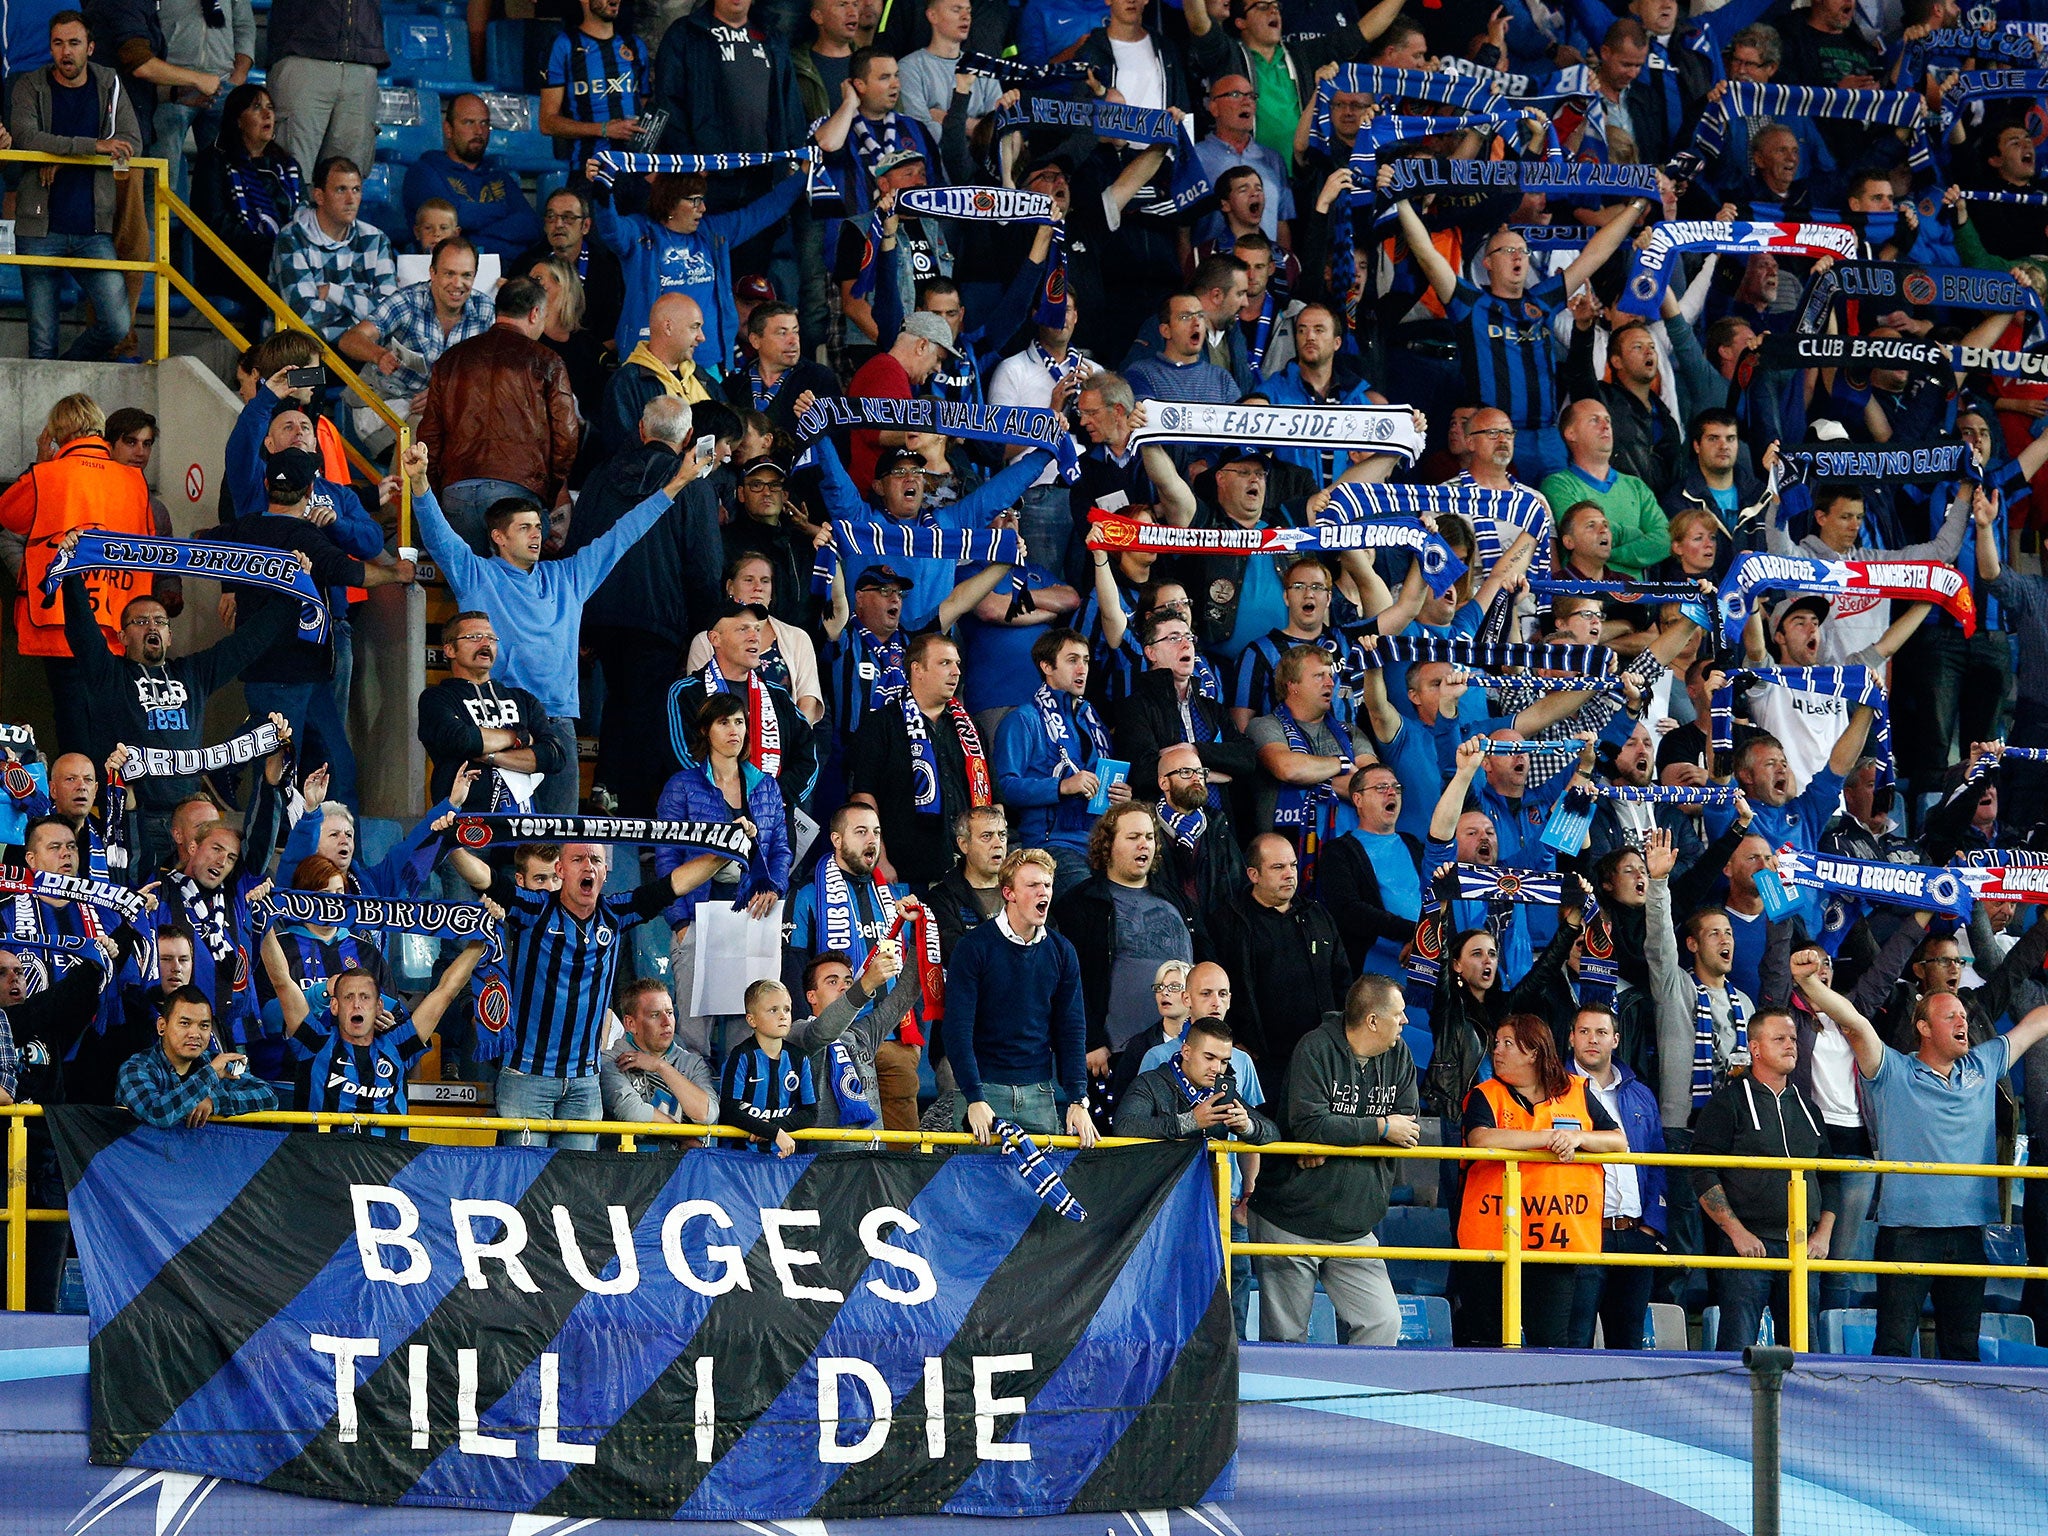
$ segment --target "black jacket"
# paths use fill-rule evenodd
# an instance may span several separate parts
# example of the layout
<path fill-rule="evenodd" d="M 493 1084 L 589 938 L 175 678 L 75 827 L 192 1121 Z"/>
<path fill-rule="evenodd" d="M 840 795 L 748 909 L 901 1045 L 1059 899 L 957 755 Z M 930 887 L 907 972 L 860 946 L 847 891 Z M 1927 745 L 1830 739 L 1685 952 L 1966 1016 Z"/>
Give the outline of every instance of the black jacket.
<path fill-rule="evenodd" d="M 610 573 L 584 605 L 583 624 L 638 629 L 661 635 L 680 651 L 703 629 L 722 598 L 722 548 L 717 496 L 708 480 L 688 484 L 673 504 Z M 603 536 L 618 520 L 665 485 L 675 471 L 677 454 L 668 444 L 634 444 L 598 465 L 577 500 L 564 553 L 572 554 Z"/>
<path fill-rule="evenodd" d="M 718 76 L 721 70 L 719 46 L 712 34 L 713 10 L 704 5 L 667 28 L 655 56 L 655 90 L 659 101 L 672 115 L 658 147 L 662 153 L 704 154 L 794 149 L 806 140 L 808 121 L 799 98 L 796 74 L 787 45 L 771 33 L 764 39 L 770 62 L 767 144 L 741 143 L 731 137 L 729 126 L 721 120 Z"/>
<path fill-rule="evenodd" d="M 742 555 L 760 555 L 772 568 L 773 586 L 769 609 L 773 617 L 812 633 L 814 645 L 823 634 L 814 621 L 818 604 L 810 589 L 816 549 L 808 528 L 787 516 L 775 525 L 764 524 L 736 508 L 722 530 L 723 559 L 727 568 Z"/>
<path fill-rule="evenodd" d="M 1184 849 L 1170 834 L 1164 839 L 1159 863 L 1175 886 L 1182 906 L 1199 914 L 1213 910 L 1245 887 L 1246 877 L 1242 846 L 1236 836 L 1228 794 L 1219 797 L 1217 807 L 1207 812 L 1207 823 L 1193 850 Z M 1199 938 L 1196 947 L 1197 959 L 1204 958 L 1204 943 Z"/>
<path fill-rule="evenodd" d="M 1131 784 L 1150 788 L 1157 785 L 1159 753 L 1184 739 L 1173 676 L 1167 669 L 1151 669 L 1136 677 L 1130 696 L 1114 706 L 1109 724 L 1114 742 L 1124 758 L 1131 763 Z M 1230 774 L 1235 783 L 1248 783 L 1258 772 L 1257 749 L 1230 724 L 1224 706 L 1195 695 L 1190 710 L 1205 724 L 1211 740 L 1196 745 L 1203 766 Z"/>
<path fill-rule="evenodd" d="M 842 393 L 837 377 L 830 369 L 808 358 L 802 358 L 782 375 L 764 410 L 777 432 L 794 437 L 796 433 L 795 401 L 808 391 L 821 399 Z M 750 369 L 732 368 L 727 371 L 721 385 L 725 400 L 736 410 L 743 413 L 756 408 Z"/>
<path fill-rule="evenodd" d="M 1075 946 L 1080 962 L 1087 1049 L 1110 1047 L 1105 1020 L 1111 991 L 1117 943 L 1115 898 L 1107 875 L 1098 871 L 1071 889 L 1052 906 L 1054 925 Z M 1198 916 L 1187 908 L 1174 881 L 1164 877 L 1156 861 L 1147 883 L 1147 891 L 1176 906 L 1187 926 L 1191 950 L 1198 959 L 1203 956 L 1204 944 Z"/>
<path fill-rule="evenodd" d="M 927 897 L 937 922 L 940 938 L 942 959 L 949 961 L 955 944 L 967 932 L 987 921 L 973 897 L 962 866 L 957 865 L 931 885 Z"/>
<path fill-rule="evenodd" d="M 581 264 L 585 306 L 582 329 L 601 343 L 615 336 L 625 297 L 623 273 L 617 256 L 592 235 L 586 236 Z M 528 275 L 537 263 L 555 254 L 544 238 L 517 255 L 504 269 L 505 278 Z M 572 384 L 577 370 L 571 366 Z"/>
<path fill-rule="evenodd" d="M 1317 1028 L 1325 1014 L 1340 1010 L 1354 972 L 1335 920 L 1323 903 L 1298 895 L 1285 913 L 1261 905 L 1247 888 L 1208 916 L 1213 956 L 1231 977 L 1233 1000 L 1231 1022 L 1239 1044 L 1271 1074 L 1283 1074 L 1297 1042 Z"/>
<path fill-rule="evenodd" d="M 94 736 L 89 749 L 94 762 L 103 762 L 116 744 L 192 751 L 203 745 L 208 701 L 213 693 L 295 631 L 298 611 L 286 602 L 269 605 L 212 646 L 149 669 L 109 652 L 94 617 L 94 610 L 81 575 L 64 581 L 66 632 L 79 674 L 74 684 L 87 695 Z M 197 777 L 146 776 L 132 785 L 141 809 L 166 812 L 201 787 Z"/>
<path fill-rule="evenodd" d="M 1193 1123 L 1193 1111 L 1183 1106 L 1181 1093 L 1169 1067 L 1164 1063 L 1137 1076 L 1119 1103 L 1115 1120 L 1115 1135 L 1179 1140 L 1206 1134 Z M 1255 1146 L 1279 1139 L 1278 1127 L 1255 1107 L 1245 1105 L 1253 1127 L 1248 1133 L 1233 1133 L 1221 1126 L 1213 1127 L 1217 1140 L 1235 1139 Z M 1217 1103 L 1243 1102 L 1233 1066 L 1226 1065 L 1214 1096 Z"/>
<path fill-rule="evenodd" d="M 1377 874 L 1365 847 L 1355 838 L 1343 835 L 1324 844 L 1318 866 L 1321 897 L 1335 919 L 1343 937 L 1354 972 L 1360 970 L 1373 946 L 1383 937 L 1403 946 L 1413 939 L 1417 922 L 1393 914 L 1383 906 Z M 1419 840 L 1407 833 L 1399 833 L 1419 871 L 1425 851 Z"/>
<path fill-rule="evenodd" d="M 1694 1125 L 1692 1150 L 1697 1154 L 1748 1157 L 1809 1158 L 1830 1156 L 1825 1127 L 1820 1115 L 1797 1086 L 1789 1082 L 1781 1094 L 1773 1094 L 1745 1074 L 1726 1083 L 1700 1110 Z M 1690 1170 L 1694 1192 L 1701 1196 L 1719 1184 L 1735 1217 L 1757 1237 L 1785 1240 L 1788 1208 L 1788 1180 L 1780 1170 L 1698 1167 Z M 1839 1177 L 1806 1172 L 1809 1223 L 1817 1221 L 1823 1211 L 1839 1208 Z"/>
<path fill-rule="evenodd" d="M 482 731 L 487 728 L 517 731 L 536 757 L 536 772 L 553 777 L 563 772 L 565 755 L 559 738 L 545 729 L 549 716 L 536 698 L 527 690 L 493 682 L 477 684 L 452 676 L 423 691 L 418 699 L 416 734 L 434 764 L 430 777 L 430 801 L 437 803 L 446 798 L 456 771 L 468 762 L 483 756 Z M 494 804 L 497 772 L 486 764 L 467 804 L 474 810 L 487 810 Z"/>
<path fill-rule="evenodd" d="M 808 798 L 815 786 L 821 764 L 818 735 L 785 687 L 763 678 L 763 688 L 775 712 L 780 734 L 781 765 L 775 777 L 786 807 L 792 811 Z M 701 670 L 673 683 L 668 694 L 669 738 L 663 742 L 641 742 L 638 751 L 661 763 L 663 779 L 685 765 L 684 724 L 694 719 L 707 694 Z"/>
<path fill-rule="evenodd" d="M 381 7 L 376 0 L 277 0 L 270 13 L 267 33 L 270 67 L 274 69 L 278 60 L 293 56 L 376 66 L 380 71 L 391 63 L 384 45 Z"/>

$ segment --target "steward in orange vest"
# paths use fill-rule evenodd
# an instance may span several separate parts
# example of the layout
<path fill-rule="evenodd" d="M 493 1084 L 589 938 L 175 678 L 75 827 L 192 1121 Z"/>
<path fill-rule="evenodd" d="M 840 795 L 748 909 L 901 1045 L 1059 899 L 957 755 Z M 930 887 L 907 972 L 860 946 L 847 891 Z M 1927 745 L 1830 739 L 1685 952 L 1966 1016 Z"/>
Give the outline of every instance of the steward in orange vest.
<path fill-rule="evenodd" d="M 1525 1250 L 1601 1251 L 1604 1172 L 1598 1164 L 1526 1162 L 1522 1166 L 1522 1245 Z M 1471 1090 L 1490 1104 L 1496 1129 L 1546 1132 L 1561 1125 L 1591 1131 L 1594 1127 L 1583 1078 L 1572 1075 L 1564 1095 L 1529 1106 L 1499 1079 L 1485 1079 Z M 1490 1249 L 1502 1247 L 1501 1205 L 1505 1171 L 1498 1161 L 1468 1164 L 1457 1235 L 1460 1248 Z"/>
<path fill-rule="evenodd" d="M 15 612 L 18 646 L 22 655 L 67 658 L 72 655 L 64 630 L 61 592 L 43 593 L 42 580 L 66 531 L 81 526 L 148 538 L 154 531 L 148 487 L 141 470 L 112 461 L 105 438 L 90 432 L 70 438 L 0 495 L 0 526 L 27 539 Z M 134 597 L 151 595 L 152 576 L 145 571 L 94 571 L 83 576 L 110 652 L 120 653 L 120 611 Z"/>

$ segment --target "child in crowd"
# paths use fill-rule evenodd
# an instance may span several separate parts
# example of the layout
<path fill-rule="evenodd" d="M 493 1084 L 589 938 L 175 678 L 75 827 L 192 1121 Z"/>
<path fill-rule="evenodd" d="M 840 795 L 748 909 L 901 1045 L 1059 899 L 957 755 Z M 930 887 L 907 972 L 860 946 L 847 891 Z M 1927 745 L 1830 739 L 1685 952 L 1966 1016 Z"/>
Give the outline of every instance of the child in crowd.
<path fill-rule="evenodd" d="M 787 1158 L 797 1149 L 790 1131 L 810 1127 L 817 1118 L 816 1086 L 808 1058 L 785 1052 L 784 1045 L 792 1024 L 791 996 L 781 982 L 766 979 L 753 982 L 744 995 L 745 1016 L 755 1043 L 728 1058 L 721 1080 L 721 1121 L 745 1129 L 758 1150 L 765 1151 L 771 1142 L 777 1156 Z"/>
<path fill-rule="evenodd" d="M 460 233 L 457 211 L 453 204 L 445 199 L 431 198 L 422 203 L 416 213 L 413 224 L 413 246 L 407 254 L 426 255 L 430 256 L 439 242 Z"/>

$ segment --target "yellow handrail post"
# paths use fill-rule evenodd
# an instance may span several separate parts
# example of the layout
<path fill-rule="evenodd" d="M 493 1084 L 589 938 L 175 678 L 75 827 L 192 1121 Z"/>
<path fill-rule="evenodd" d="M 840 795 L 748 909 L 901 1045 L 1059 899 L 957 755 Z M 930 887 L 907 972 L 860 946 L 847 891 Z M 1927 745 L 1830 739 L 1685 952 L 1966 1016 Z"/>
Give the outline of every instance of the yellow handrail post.
<path fill-rule="evenodd" d="M 8 1236 L 6 1282 L 6 1309 L 17 1312 L 26 1310 L 28 1140 L 26 1117 L 16 1114 L 8 1122 L 7 1223 Z"/>
<path fill-rule="evenodd" d="M 170 209 L 166 194 L 171 189 L 167 163 L 160 163 L 153 176 L 157 192 L 154 209 L 154 253 L 156 267 L 154 278 L 155 325 L 154 330 L 154 362 L 161 363 L 170 356 L 169 318 L 170 284 L 169 275 L 173 262 Z"/>
<path fill-rule="evenodd" d="M 1790 1338 L 1786 1342 L 1793 1351 L 1803 1353 L 1809 1350 L 1809 1322 L 1808 1193 L 1805 1169 L 1794 1169 L 1789 1172 L 1787 1234 L 1788 1255 L 1791 1261 L 1788 1304 Z"/>
<path fill-rule="evenodd" d="M 413 522 L 412 494 L 409 475 L 404 472 L 404 458 L 412 443 L 410 426 L 402 421 L 397 429 L 394 466 L 398 479 L 398 545 L 401 549 L 415 548 Z"/>
<path fill-rule="evenodd" d="M 1502 1219 L 1504 1260 L 1502 1278 L 1502 1345 L 1506 1348 L 1520 1348 L 1522 1325 L 1521 1275 L 1522 1271 L 1521 1176 L 1519 1156 L 1510 1156 L 1503 1165 Z"/>
<path fill-rule="evenodd" d="M 1233 1232 L 1230 1194 L 1231 1178 L 1231 1153 L 1218 1151 L 1214 1154 L 1216 1167 L 1216 1189 L 1219 1206 L 1219 1218 L 1223 1260 L 1224 1281 L 1227 1288 L 1231 1283 Z"/>

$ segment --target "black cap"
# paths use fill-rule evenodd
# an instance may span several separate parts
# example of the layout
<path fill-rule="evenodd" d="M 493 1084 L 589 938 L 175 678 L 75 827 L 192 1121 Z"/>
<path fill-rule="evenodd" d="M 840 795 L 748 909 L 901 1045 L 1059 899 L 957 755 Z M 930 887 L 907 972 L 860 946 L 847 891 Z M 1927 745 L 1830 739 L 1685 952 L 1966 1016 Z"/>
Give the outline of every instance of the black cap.
<path fill-rule="evenodd" d="M 265 484 L 266 493 L 278 501 L 294 500 L 311 489 L 322 463 L 311 451 L 295 448 L 285 448 L 268 455 Z"/>
<path fill-rule="evenodd" d="M 750 459 L 736 467 L 737 478 L 741 481 L 745 481 L 758 471 L 767 470 L 773 472 L 778 479 L 787 479 L 787 470 L 773 455 L 763 454 Z"/>
<path fill-rule="evenodd" d="M 713 615 L 714 624 L 727 618 L 744 615 L 763 622 L 770 620 L 770 612 L 766 607 L 755 603 L 743 603 L 729 598 L 718 605 Z"/>
<path fill-rule="evenodd" d="M 900 591 L 909 592 L 913 586 L 911 580 L 894 571 L 892 567 L 885 564 L 877 564 L 864 569 L 855 582 L 855 591 L 880 589 L 893 586 Z"/>
<path fill-rule="evenodd" d="M 1274 456 L 1260 448 L 1238 445 L 1230 445 L 1223 448 L 1216 458 L 1216 467 L 1247 461 L 1255 461 L 1270 474 L 1274 468 Z"/>
<path fill-rule="evenodd" d="M 1017 185 L 1022 188 L 1036 175 L 1047 169 L 1056 169 L 1071 179 L 1074 173 L 1074 168 L 1068 157 L 1060 154 L 1047 154 L 1038 156 L 1027 162 L 1018 176 Z"/>
<path fill-rule="evenodd" d="M 875 462 L 874 477 L 878 481 L 887 477 L 899 467 L 906 464 L 923 471 L 926 463 L 922 454 L 907 448 L 885 449 L 878 451 Z"/>

